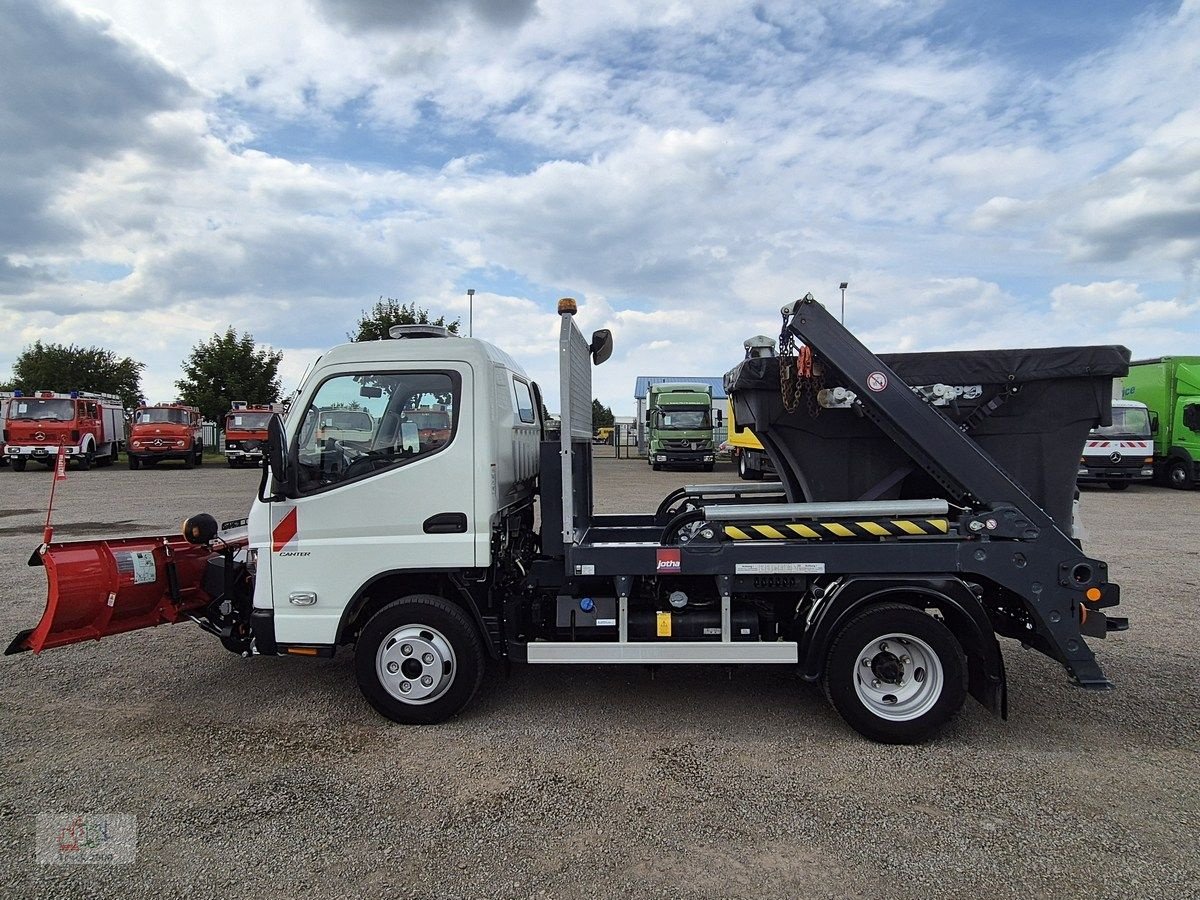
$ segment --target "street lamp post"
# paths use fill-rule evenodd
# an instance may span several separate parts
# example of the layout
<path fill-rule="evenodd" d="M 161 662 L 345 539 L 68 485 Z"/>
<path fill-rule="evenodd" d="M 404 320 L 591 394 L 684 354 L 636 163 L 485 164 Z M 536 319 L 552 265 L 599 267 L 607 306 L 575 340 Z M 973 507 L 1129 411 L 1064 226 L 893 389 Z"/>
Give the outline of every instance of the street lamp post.
<path fill-rule="evenodd" d="M 469 312 L 468 337 L 473 337 L 473 298 L 476 292 L 474 288 L 467 289 L 467 293 L 469 301 Z"/>
<path fill-rule="evenodd" d="M 844 325 L 845 315 L 845 300 L 846 290 L 848 286 L 848 282 L 840 282 L 841 298 L 841 324 Z"/>

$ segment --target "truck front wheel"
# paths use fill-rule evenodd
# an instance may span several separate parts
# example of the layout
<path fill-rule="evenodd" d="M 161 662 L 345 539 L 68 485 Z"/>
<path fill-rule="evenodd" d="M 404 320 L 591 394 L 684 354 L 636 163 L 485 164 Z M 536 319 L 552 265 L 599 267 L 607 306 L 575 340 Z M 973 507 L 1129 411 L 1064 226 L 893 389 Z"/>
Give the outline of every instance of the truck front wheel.
<path fill-rule="evenodd" d="M 359 687 L 370 704 L 383 716 L 404 724 L 437 724 L 456 715 L 469 704 L 481 686 L 485 664 L 483 645 L 475 625 L 462 608 L 434 595 L 410 595 L 389 603 L 372 616 L 360 632 L 355 649 L 355 669 Z"/>
<path fill-rule="evenodd" d="M 952 632 L 940 621 L 914 607 L 894 603 L 874 606 L 852 619 L 837 635 L 828 654 L 824 677 L 827 696 L 844 720 L 866 738 L 888 744 L 911 744 L 926 740 L 942 728 L 961 708 L 967 693 L 966 665 L 962 648 Z"/>
<path fill-rule="evenodd" d="M 13 458 L 11 461 L 11 466 L 14 472 L 25 472 L 27 465 L 27 460 L 23 458 Z"/>
<path fill-rule="evenodd" d="M 140 459 L 131 453 L 128 456 L 128 469 L 137 471 L 140 467 Z"/>
<path fill-rule="evenodd" d="M 1173 459 L 1168 462 L 1166 471 L 1167 483 L 1172 488 L 1182 490 L 1189 490 L 1193 487 L 1189 462 L 1179 459 Z"/>

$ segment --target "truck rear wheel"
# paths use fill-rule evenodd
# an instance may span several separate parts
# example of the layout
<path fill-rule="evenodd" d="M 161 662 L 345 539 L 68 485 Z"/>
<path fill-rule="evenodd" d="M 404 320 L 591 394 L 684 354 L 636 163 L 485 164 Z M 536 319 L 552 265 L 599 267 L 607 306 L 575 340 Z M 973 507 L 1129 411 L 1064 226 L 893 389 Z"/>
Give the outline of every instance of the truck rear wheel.
<path fill-rule="evenodd" d="M 961 708 L 967 693 L 966 665 L 962 648 L 952 632 L 941 622 L 918 608 L 894 603 L 874 606 L 852 619 L 836 636 L 828 655 L 824 675 L 826 694 L 843 719 L 866 738 L 888 744 L 911 744 L 927 740 L 942 728 Z"/>
<path fill-rule="evenodd" d="M 744 452 L 738 454 L 738 471 L 739 477 L 743 480 L 761 480 L 763 476 L 762 471 L 751 467 L 747 461 L 747 454 Z"/>
<path fill-rule="evenodd" d="M 372 616 L 360 632 L 355 649 L 355 667 L 358 686 L 370 704 L 385 717 L 404 724 L 435 724 L 455 716 L 469 704 L 481 686 L 485 664 L 484 650 L 477 628 L 462 608 L 434 595 L 410 595 L 389 603 Z"/>

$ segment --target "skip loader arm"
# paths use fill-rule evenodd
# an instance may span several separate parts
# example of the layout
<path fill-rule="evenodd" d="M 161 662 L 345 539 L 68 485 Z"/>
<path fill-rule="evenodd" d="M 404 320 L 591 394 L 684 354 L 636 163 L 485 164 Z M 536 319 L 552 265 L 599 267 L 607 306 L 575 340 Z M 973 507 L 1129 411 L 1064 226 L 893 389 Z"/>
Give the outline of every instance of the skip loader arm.
<path fill-rule="evenodd" d="M 857 408 L 926 471 L 964 511 L 958 527 L 966 538 L 959 544 L 959 568 L 995 586 L 984 600 L 996 631 L 1023 641 L 1062 663 L 1074 681 L 1088 689 L 1112 688 L 1082 635 L 1100 636 L 1127 627 L 1126 619 L 1108 618 L 1099 610 L 1119 603 L 1119 586 L 1108 582 L 1106 563 L 1086 556 L 1045 511 L 960 428 L 936 410 L 841 325 L 820 303 L 808 295 L 783 309 L 785 329 L 812 348 L 857 393 Z"/>

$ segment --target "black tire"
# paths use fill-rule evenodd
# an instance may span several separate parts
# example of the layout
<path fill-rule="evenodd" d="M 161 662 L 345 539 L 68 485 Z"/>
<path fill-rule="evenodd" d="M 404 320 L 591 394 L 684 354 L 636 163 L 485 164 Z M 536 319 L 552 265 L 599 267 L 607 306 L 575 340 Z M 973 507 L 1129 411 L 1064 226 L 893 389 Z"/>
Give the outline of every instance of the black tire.
<path fill-rule="evenodd" d="M 941 622 L 918 608 L 896 603 L 886 603 L 871 607 L 853 618 L 835 637 L 826 660 L 824 679 L 827 696 L 844 720 L 864 737 L 886 744 L 913 744 L 929 739 L 950 721 L 963 705 L 967 692 L 967 668 L 962 648 L 952 632 Z M 871 687 L 864 678 L 879 674 L 885 691 L 889 683 L 917 692 L 911 701 L 913 718 L 888 719 L 862 698 L 880 692 L 879 680 Z M 918 662 L 927 652 L 933 655 L 940 666 L 940 686 L 933 679 L 938 675 L 932 661 L 927 671 Z M 863 666 L 864 649 L 877 642 L 871 667 Z M 882 694 L 875 702 L 880 709 L 886 708 L 888 696 L 895 702 L 896 694 Z M 892 651 L 897 648 L 890 641 L 908 645 L 898 658 Z M 903 680 L 890 683 L 887 675 L 898 676 Z M 912 654 L 907 665 L 901 663 Z"/>
<path fill-rule="evenodd" d="M 715 463 L 707 463 L 703 465 L 703 471 L 710 472 L 714 471 Z"/>
<path fill-rule="evenodd" d="M 1125 481 L 1110 481 L 1106 483 L 1110 489 L 1116 491 L 1121 491 L 1126 490 L 1129 486 L 1129 482 Z"/>
<path fill-rule="evenodd" d="M 451 718 L 463 710 L 475 696 L 482 682 L 485 666 L 484 648 L 477 627 L 462 608 L 438 596 L 417 594 L 394 600 L 375 613 L 361 630 L 355 648 L 355 673 L 360 690 L 375 710 L 393 721 L 414 725 L 435 724 Z M 399 697 L 400 685 L 406 678 L 416 682 L 433 668 L 409 672 L 399 669 L 394 694 L 382 682 L 380 654 L 387 653 L 389 647 L 403 646 L 403 641 L 390 638 L 396 631 L 406 627 L 413 629 L 415 634 L 430 636 L 431 644 L 439 638 L 452 650 L 453 660 L 445 659 L 439 672 L 449 679 L 447 684 L 420 702 L 410 702 Z M 416 653 L 402 661 L 404 666 L 420 662 Z M 414 642 L 425 640 L 419 636 Z"/>
<path fill-rule="evenodd" d="M 239 468 L 239 464 L 235 459 L 231 457 L 227 457 L 227 464 L 230 469 Z"/>
<path fill-rule="evenodd" d="M 658 472 L 656 471 L 661 471 L 662 465 L 656 462 L 652 464 L 652 470 Z"/>
<path fill-rule="evenodd" d="M 15 458 L 11 460 L 11 466 L 14 472 L 24 472 L 27 467 L 27 460 L 23 458 Z"/>
<path fill-rule="evenodd" d="M 751 467 L 748 463 L 746 454 L 743 452 L 738 455 L 738 471 L 739 477 L 743 480 L 754 481 L 761 480 L 763 476 L 762 471 Z"/>
<path fill-rule="evenodd" d="M 1181 490 L 1191 490 L 1193 486 L 1189 462 L 1179 459 L 1173 459 L 1168 461 L 1165 474 L 1167 483 L 1171 488 Z"/>
<path fill-rule="evenodd" d="M 93 455 L 91 450 L 86 451 L 77 458 L 78 462 L 78 467 L 80 471 L 87 471 L 91 468 L 93 460 Z"/>
<path fill-rule="evenodd" d="M 198 466 L 202 466 L 204 462 L 204 448 L 202 443 L 196 450 L 195 459 L 195 464 Z"/>
<path fill-rule="evenodd" d="M 190 452 L 185 455 L 183 462 L 183 467 L 188 470 L 194 469 L 195 463 L 194 454 Z"/>
<path fill-rule="evenodd" d="M 128 468 L 135 471 L 140 468 L 140 462 L 138 458 L 131 453 L 128 456 Z"/>

